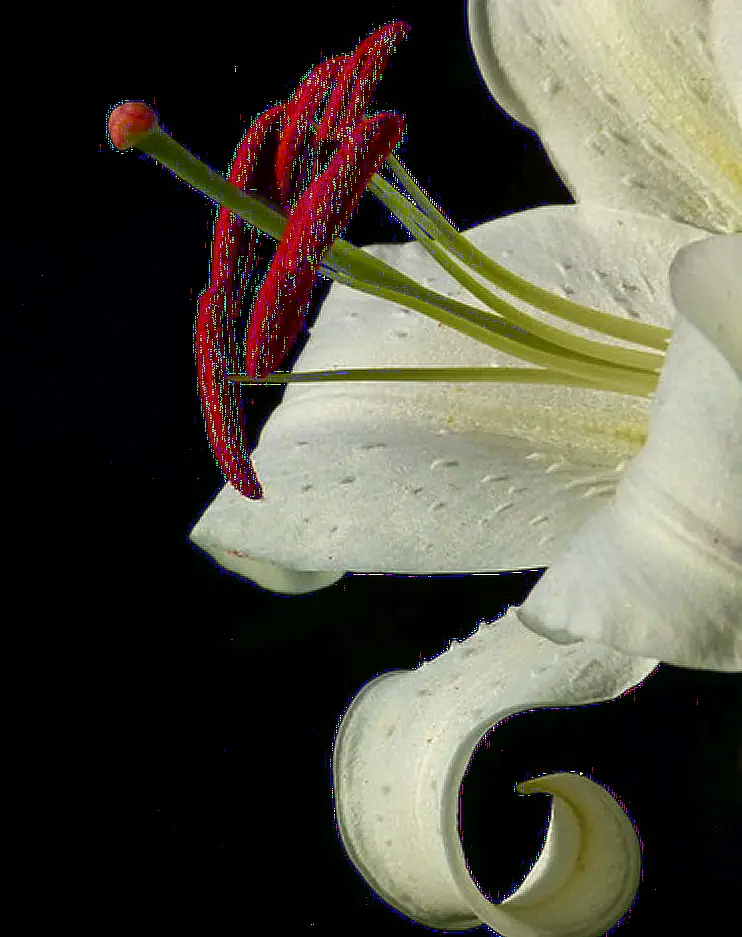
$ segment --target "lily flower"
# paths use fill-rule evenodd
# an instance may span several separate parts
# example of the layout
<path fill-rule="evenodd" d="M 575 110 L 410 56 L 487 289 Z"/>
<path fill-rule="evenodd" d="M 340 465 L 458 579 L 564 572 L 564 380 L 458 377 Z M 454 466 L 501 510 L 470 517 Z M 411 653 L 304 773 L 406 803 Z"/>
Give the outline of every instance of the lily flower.
<path fill-rule="evenodd" d="M 387 163 L 409 197 L 363 168 L 357 178 L 387 204 L 418 239 L 411 244 L 358 249 L 315 233 L 325 224 L 316 199 L 326 175 L 291 205 L 295 153 L 321 95 L 308 79 L 285 122 L 296 130 L 278 162 L 279 203 L 290 213 L 285 233 L 281 215 L 236 194 L 183 150 L 176 159 L 178 173 L 234 211 L 260 209 L 259 228 L 282 240 L 273 267 L 260 292 L 247 337 L 248 374 L 232 381 L 258 381 L 258 360 L 274 368 L 295 338 L 316 270 L 337 279 L 297 365 L 310 372 L 261 378 L 316 383 L 287 389 L 283 402 L 265 426 L 253 458 L 268 486 L 266 497 L 254 502 L 241 497 L 261 492 L 232 459 L 238 434 L 224 417 L 233 402 L 221 329 L 201 330 L 200 375 L 212 445 L 231 479 L 195 526 L 190 537 L 225 566 L 279 592 L 307 592 L 337 580 L 345 572 L 456 573 L 553 566 L 562 553 L 573 570 L 546 610 L 538 597 L 553 587 L 560 567 L 549 571 L 520 612 L 524 624 L 559 641 L 590 637 L 623 650 L 688 666 L 739 670 L 739 470 L 736 415 L 732 383 L 708 391 L 724 418 L 716 448 L 691 446 L 708 460 L 724 454 L 712 467 L 644 469 L 660 448 L 647 442 L 650 404 L 664 356 L 628 347 L 638 344 L 664 352 L 683 300 L 670 292 L 669 268 L 679 249 L 714 233 L 742 230 L 742 150 L 734 42 L 737 6 L 715 6 L 721 69 L 701 39 L 710 29 L 691 2 L 678 6 L 672 32 L 648 0 L 621 5 L 623 30 L 616 28 L 611 5 L 542 7 L 471 0 L 472 43 L 486 81 L 522 121 L 531 118 L 579 203 L 522 212 L 459 235 L 391 155 Z M 616 601 L 610 615 L 601 595 L 626 589 L 651 590 L 655 574 L 643 554 L 668 552 L 663 524 L 673 541 L 692 540 L 651 603 Z M 223 307 L 234 317 L 234 254 L 225 261 L 217 238 L 214 283 L 201 299 L 207 325 Z M 650 41 L 666 71 L 633 68 L 654 24 L 659 38 Z M 596 562 L 579 612 L 570 603 L 587 554 Z M 677 366 L 666 371 L 653 410 L 680 385 Z M 566 550 L 580 531 L 604 543 L 601 550 Z M 739 329 L 731 312 L 718 353 L 723 355 Z M 505 302 L 482 283 L 483 278 L 512 293 L 519 305 Z M 663 598 L 684 582 L 682 613 Z M 664 444 L 665 465 L 690 444 Z M 165 137 L 151 135 L 148 152 L 160 157 Z M 687 439 L 695 439 L 690 408 L 682 405 Z M 703 340 L 678 326 L 676 344 Z M 616 525 L 631 528 L 634 552 Z M 587 337 L 595 328 L 608 336 L 600 344 Z M 663 626 L 654 626 L 656 605 L 663 605 Z M 345 205 L 353 209 L 361 191 L 357 185 Z M 333 63 L 312 73 L 329 79 Z M 305 271 L 299 290 L 292 266 Z M 707 433 L 715 423 L 698 411 Z M 349 109 L 354 120 L 368 98 Z M 336 214 L 335 235 L 348 216 Z M 597 137 L 585 133 L 588 124 L 601 128 Z M 545 317 L 567 319 L 556 329 Z M 710 364 L 705 377 L 722 381 Z M 707 506 L 690 488 L 706 491 Z"/>
<path fill-rule="evenodd" d="M 553 565 L 588 521 L 617 499 L 618 484 L 645 444 L 651 419 L 648 398 L 581 386 L 522 383 L 448 383 L 384 383 L 380 369 L 377 382 L 292 386 L 263 430 L 254 458 L 267 489 L 264 501 L 247 504 L 227 485 L 194 527 L 190 538 L 223 565 L 277 591 L 301 593 L 337 580 L 345 571 L 419 574 L 496 571 Z M 579 202 L 573 206 L 545 207 L 498 219 L 465 233 L 466 241 L 525 280 L 622 319 L 672 331 L 683 299 L 671 293 L 668 270 L 680 248 L 714 234 L 742 231 L 742 143 L 734 85 L 725 66 L 718 70 L 705 37 L 712 25 L 734 70 L 734 5 L 716 5 L 714 25 L 700 20 L 696 3 L 673 4 L 673 29 L 659 7 L 651 2 L 543 4 L 470 2 L 471 43 L 486 82 L 505 108 L 535 129 Z M 557 573 L 547 573 L 521 612 L 528 625 L 561 640 L 600 636 L 614 647 L 688 666 L 738 670 L 741 665 L 739 618 L 738 452 L 721 444 L 728 458 L 714 467 L 706 492 L 718 505 L 710 511 L 686 500 L 689 472 L 661 470 L 676 485 L 654 509 L 672 529 L 703 528 L 703 538 L 683 562 L 717 572 L 695 586 L 677 567 L 668 577 L 667 589 L 679 575 L 696 596 L 679 623 L 673 602 L 665 605 L 668 626 L 651 630 L 657 601 L 645 607 L 640 625 L 594 615 L 603 580 L 594 570 L 592 598 L 569 625 L 574 582 L 566 588 L 558 622 L 548 623 L 537 597 Z M 373 368 L 510 368 L 514 359 L 371 295 L 359 295 L 338 284 L 330 292 L 295 370 L 316 375 L 339 368 L 374 379 Z M 467 297 L 459 282 L 429 258 L 422 234 L 417 243 L 364 248 L 416 281 L 456 299 Z M 634 568 L 647 552 L 665 553 L 663 537 L 645 543 L 615 580 L 615 589 L 630 588 Z M 740 425 L 728 384 L 708 392 L 732 429 Z M 663 395 L 677 392 L 676 368 L 664 376 Z M 660 534 L 646 526 L 633 528 L 637 542 Z M 590 334 L 569 321 L 561 329 L 572 336 Z M 712 593 L 717 596 L 699 620 L 696 611 Z M 644 515 L 644 496 L 627 496 Z M 585 553 L 573 568 L 581 575 Z M 676 500 L 679 514 L 665 513 Z M 606 574 L 617 560 L 605 559 Z"/>
<path fill-rule="evenodd" d="M 538 132 L 578 204 L 538 208 L 457 233 L 392 155 L 386 162 L 406 194 L 375 175 L 368 184 L 417 238 L 411 243 L 354 249 L 337 239 L 313 269 L 336 279 L 292 375 L 221 374 L 220 381 L 295 383 L 264 428 L 253 458 L 264 490 L 262 499 L 247 498 L 228 482 L 190 535 L 222 565 L 276 591 L 303 592 L 329 585 L 346 571 L 427 574 L 551 567 L 523 605 L 413 672 L 384 674 L 359 692 L 340 722 L 332 760 L 339 832 L 349 856 L 375 890 L 411 918 L 437 928 L 462 929 L 484 922 L 508 937 L 602 934 L 626 912 L 638 885 L 642 855 L 633 825 L 615 797 L 588 777 L 567 773 L 526 781 L 518 790 L 554 795 L 545 847 L 520 889 L 497 907 L 485 899 L 468 873 L 457 833 L 457 797 L 470 755 L 486 730 L 511 714 L 531 707 L 577 705 L 615 697 L 642 682 L 661 661 L 720 670 L 742 670 L 741 288 L 735 278 L 742 255 L 742 155 L 739 3 L 725 0 L 707 9 L 692 0 L 673 2 L 672 15 L 651 0 L 564 0 L 560 3 L 470 0 L 471 40 L 482 74 L 502 106 Z M 150 127 L 133 127 L 132 141 L 242 218 L 280 240 L 283 216 L 223 180 Z M 507 302 L 484 282 L 512 295 Z"/>
<path fill-rule="evenodd" d="M 645 318 L 661 311 L 674 333 L 655 395 L 646 410 L 628 408 L 615 394 L 590 425 L 585 413 L 596 392 L 549 389 L 553 400 L 534 411 L 521 384 L 519 410 L 550 444 L 559 417 L 584 459 L 595 459 L 595 439 L 606 446 L 590 488 L 592 513 L 552 550 L 554 561 L 524 603 L 413 671 L 387 673 L 369 682 L 354 699 L 340 721 L 333 752 L 333 784 L 339 833 L 349 857 L 375 891 L 407 917 L 439 930 L 464 930 L 484 923 L 505 937 L 592 937 L 607 932 L 629 912 L 641 876 L 641 850 L 632 822 L 611 792 L 583 775 L 567 772 L 531 779 L 516 787 L 522 795 L 542 791 L 553 797 L 543 849 L 518 889 L 497 905 L 484 896 L 468 871 L 459 834 L 458 793 L 472 753 L 488 728 L 527 708 L 593 703 L 619 695 L 648 677 L 658 660 L 718 670 L 742 670 L 742 319 L 742 134 L 742 8 L 737 1 L 715 4 L 708 20 L 699 4 L 636 2 L 522 3 L 506 0 L 469 0 L 472 43 L 487 84 L 510 113 L 537 130 L 576 197 L 577 206 L 529 212 L 482 226 L 467 236 L 490 236 L 489 251 L 544 285 L 565 286 L 584 303 L 599 283 L 605 309 L 617 303 Z M 516 493 L 535 511 L 531 475 L 501 472 L 516 483 L 501 504 L 499 533 L 518 504 Z M 644 437 L 610 477 L 608 440 L 620 439 L 620 418 Z M 541 443 L 529 456 L 550 475 L 566 465 Z M 526 538 L 544 522 L 544 510 L 512 530 Z M 560 519 L 562 533 L 575 515 L 568 510 Z M 520 253 L 529 222 L 535 235 Z M 494 228 L 515 235 L 497 243 Z M 494 442 L 501 460 L 506 447 L 501 437 Z M 298 365 L 322 367 L 319 350 L 315 359 Z M 699 89 L 709 109 L 695 106 Z"/>

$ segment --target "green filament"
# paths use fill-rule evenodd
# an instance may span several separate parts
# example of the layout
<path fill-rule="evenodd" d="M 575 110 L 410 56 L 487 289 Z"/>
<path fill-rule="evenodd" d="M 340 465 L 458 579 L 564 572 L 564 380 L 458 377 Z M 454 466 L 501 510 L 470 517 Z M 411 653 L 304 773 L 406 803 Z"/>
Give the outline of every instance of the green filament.
<path fill-rule="evenodd" d="M 326 372 L 309 372 L 315 376 L 277 374 L 258 379 L 234 376 L 232 380 L 254 383 L 282 383 L 297 380 L 345 380 L 520 381 L 567 384 L 641 396 L 649 394 L 656 388 L 663 355 L 608 345 L 569 334 L 532 317 L 493 293 L 473 276 L 472 270 L 498 287 L 550 313 L 623 340 L 659 349 L 666 348 L 669 331 L 630 321 L 580 305 L 544 290 L 495 263 L 456 231 L 422 191 L 397 159 L 390 155 L 386 163 L 410 195 L 409 200 L 377 173 L 369 186 L 443 268 L 490 309 L 481 309 L 431 290 L 377 258 L 338 238 L 325 256 L 318 272 L 337 282 L 419 312 L 482 343 L 538 367 L 534 368 L 347 370 L 334 377 Z M 169 168 L 176 176 L 272 238 L 281 240 L 287 220 L 278 208 L 255 194 L 238 189 L 158 128 L 137 138 L 135 146 Z M 465 262 L 467 270 L 452 258 Z"/>
<path fill-rule="evenodd" d="M 419 207 L 433 224 L 436 236 L 448 250 L 499 288 L 548 313 L 589 329 L 629 342 L 665 352 L 670 341 L 671 331 L 655 325 L 635 322 L 589 307 L 584 306 L 536 285 L 498 264 L 459 233 L 438 210 L 425 193 L 415 182 L 401 162 L 392 153 L 386 161 L 391 170 Z"/>
<path fill-rule="evenodd" d="M 377 176 L 368 187 L 398 218 L 406 213 L 405 226 L 411 228 L 421 246 L 434 257 L 438 263 L 471 293 L 514 325 L 563 348 L 619 366 L 659 371 L 663 363 L 663 355 L 614 346 L 610 346 L 583 338 L 549 325 L 527 314 L 498 296 L 484 286 L 462 267 L 451 259 L 444 248 L 425 231 L 423 222 L 414 212 L 404 198 L 385 180 Z"/>
<path fill-rule="evenodd" d="M 230 374 L 226 376 L 228 380 L 235 383 L 256 384 L 271 384 L 351 381 L 371 382 L 376 381 L 389 382 L 492 382 L 549 384 L 591 387 L 591 383 L 553 370 L 537 368 L 488 367 L 484 368 L 403 368 L 359 369 L 301 372 L 276 372 L 257 378 L 250 378 L 246 375 Z"/>

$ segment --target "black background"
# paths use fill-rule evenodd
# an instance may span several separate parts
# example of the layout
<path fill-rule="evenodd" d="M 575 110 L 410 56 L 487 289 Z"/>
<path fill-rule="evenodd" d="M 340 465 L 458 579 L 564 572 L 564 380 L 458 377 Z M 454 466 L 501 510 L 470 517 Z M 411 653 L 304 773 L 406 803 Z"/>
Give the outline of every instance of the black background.
<path fill-rule="evenodd" d="M 386 934 L 425 932 L 377 901 L 344 857 L 333 826 L 329 755 L 338 717 L 364 682 L 389 668 L 410 668 L 526 596 L 540 571 L 496 576 L 420 578 L 356 575 L 312 596 L 272 595 L 219 569 L 187 541 L 188 531 L 222 484 L 206 442 L 196 392 L 192 340 L 195 301 L 207 278 L 213 206 L 142 156 L 112 152 L 104 124 L 110 107 L 128 98 L 154 102 L 168 131 L 200 157 L 224 172 L 245 127 L 260 111 L 289 96 L 306 71 L 324 57 L 352 50 L 358 40 L 389 19 L 403 18 L 413 26 L 382 80 L 374 107 L 406 113 L 405 164 L 461 228 L 534 205 L 571 201 L 532 135 L 499 112 L 478 78 L 467 40 L 463 3 L 383 2 L 373 4 L 210 8 L 187 20 L 179 13 L 160 25 L 125 10 L 117 24 L 71 18 L 8 27 L 5 61 L 3 393 L 7 456 L 6 576 L 12 625 L 7 631 L 8 684 L 14 695 L 8 738 L 18 734 L 10 777 L 20 781 L 14 813 L 23 831 L 15 875 L 31 893 L 27 920 L 43 915 L 103 934 L 129 921 L 148 927 L 192 925 L 207 910 L 199 931 Z M 462 821 L 473 871 L 492 894 L 505 894 L 538 851 L 548 800 L 514 795 L 516 781 L 551 770 L 584 770 L 620 795 L 639 828 L 645 847 L 645 882 L 622 935 L 683 932 L 707 922 L 736 922 L 740 876 L 740 678 L 663 666 L 643 687 L 620 700 L 579 710 L 523 714 L 497 729 L 476 755 L 464 786 Z M 405 238 L 367 195 L 345 236 L 356 244 Z M 278 396 L 266 388 L 255 428 Z"/>

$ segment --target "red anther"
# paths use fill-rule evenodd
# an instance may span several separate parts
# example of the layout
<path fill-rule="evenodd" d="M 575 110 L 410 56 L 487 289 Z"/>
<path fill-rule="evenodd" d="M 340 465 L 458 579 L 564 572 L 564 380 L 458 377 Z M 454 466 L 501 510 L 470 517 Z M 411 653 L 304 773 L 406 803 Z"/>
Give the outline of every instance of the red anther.
<path fill-rule="evenodd" d="M 245 365 L 249 377 L 262 376 L 276 370 L 293 346 L 304 322 L 305 312 L 322 258 L 347 224 L 370 180 L 404 135 L 404 119 L 395 113 L 383 113 L 360 121 L 340 145 L 327 168 L 304 191 L 290 217 L 268 273 L 259 290 L 251 315 L 245 343 Z"/>
<path fill-rule="evenodd" d="M 246 372 L 253 378 L 275 370 L 293 347 L 304 323 L 320 261 L 347 224 L 370 179 L 402 137 L 405 122 L 399 115 L 387 113 L 365 118 L 365 110 L 392 50 L 409 29 L 404 23 L 390 23 L 362 42 L 354 54 L 337 56 L 312 69 L 290 100 L 261 114 L 249 128 L 234 157 L 228 179 L 239 188 L 253 191 L 282 207 L 288 219 L 285 231 L 249 315 L 244 346 L 236 341 L 236 331 L 246 312 L 246 282 L 252 263 L 257 233 L 226 208 L 220 208 L 214 231 L 210 284 L 200 297 L 194 336 L 200 397 L 210 445 L 226 479 L 246 498 L 259 499 L 263 493 L 251 462 L 246 440 L 242 385 L 225 380 L 228 373 Z M 320 122 L 321 132 L 311 125 Z"/>
<path fill-rule="evenodd" d="M 210 446 L 225 478 L 246 498 L 260 499 L 262 491 L 245 446 L 245 414 L 239 385 L 227 381 L 226 374 L 242 371 L 242 357 L 238 352 L 235 334 L 244 299 L 243 284 L 238 282 L 238 258 L 243 257 L 245 261 L 243 280 L 249 277 L 252 265 L 255 235 L 236 214 L 221 206 L 215 224 L 209 287 L 200 295 L 194 335 L 199 393 Z M 284 106 L 279 105 L 259 115 L 245 134 L 235 154 L 228 180 L 242 189 L 255 189 L 266 198 L 276 197 L 270 171 Z"/>
<path fill-rule="evenodd" d="M 312 154 L 316 146 L 316 131 L 311 125 L 315 115 L 328 95 L 328 89 L 333 86 L 348 56 L 339 56 L 317 66 L 311 71 L 284 106 L 284 113 L 281 137 L 276 151 L 275 168 L 276 179 L 284 212 L 290 214 L 292 206 L 311 177 L 311 171 L 307 163 L 307 153 Z"/>
<path fill-rule="evenodd" d="M 158 122 L 157 115 L 153 108 L 141 101 L 130 101 L 116 107 L 109 116 L 108 123 L 108 129 L 110 140 L 114 147 L 120 150 L 128 149 L 131 145 L 130 140 L 131 135 L 150 131 L 156 127 Z"/>
<path fill-rule="evenodd" d="M 325 140 L 342 137 L 352 129 L 363 116 L 381 78 L 391 55 L 410 30 L 410 26 L 402 21 L 394 21 L 384 25 L 363 40 L 352 55 L 343 56 L 342 71 L 334 85 L 317 132 L 318 139 Z"/>
<path fill-rule="evenodd" d="M 198 382 L 203 414 L 211 448 L 225 478 L 245 497 L 255 499 L 261 498 L 261 488 L 244 444 L 244 413 L 241 401 L 232 384 L 226 382 L 226 374 L 235 369 L 235 362 L 224 339 L 225 306 L 229 301 L 229 293 L 207 291 L 200 295 L 194 341 L 198 371 Z"/>

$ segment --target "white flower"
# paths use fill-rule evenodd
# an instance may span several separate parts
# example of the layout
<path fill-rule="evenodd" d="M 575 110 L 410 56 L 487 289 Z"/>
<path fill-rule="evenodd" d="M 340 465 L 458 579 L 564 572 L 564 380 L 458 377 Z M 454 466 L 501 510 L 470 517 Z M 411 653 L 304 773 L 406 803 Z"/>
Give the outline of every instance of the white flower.
<path fill-rule="evenodd" d="M 470 0 L 472 40 L 482 71 L 502 105 L 538 131 L 580 204 L 531 212 L 482 226 L 469 234 L 499 257 L 508 249 L 497 237 L 516 233 L 518 248 L 506 261 L 539 282 L 558 288 L 569 264 L 578 300 L 592 302 L 587 285 L 600 284 L 605 309 L 629 306 L 645 320 L 677 324 L 650 414 L 639 401 L 588 391 L 515 387 L 509 400 L 499 384 L 487 389 L 493 408 L 480 407 L 490 421 L 492 459 L 516 467 L 517 444 L 538 427 L 550 462 L 529 454 L 541 473 L 520 466 L 524 501 L 516 500 L 518 471 L 510 476 L 513 503 L 499 517 L 511 554 L 520 557 L 520 532 L 532 557 L 546 550 L 555 560 L 524 604 L 414 671 L 385 673 L 362 688 L 340 723 L 332 761 L 337 820 L 348 856 L 383 898 L 410 917 L 437 929 L 462 930 L 483 922 L 507 937 L 589 937 L 608 932 L 630 905 L 640 879 L 641 855 L 634 829 L 614 798 L 590 779 L 571 773 L 545 776 L 518 787 L 524 793 L 542 790 L 553 796 L 544 848 L 520 887 L 497 906 L 486 900 L 470 877 L 458 837 L 458 795 L 471 753 L 487 728 L 526 708 L 581 704 L 615 696 L 649 676 L 654 664 L 646 655 L 691 666 L 738 671 L 742 664 L 742 234 L 742 144 L 738 122 L 714 75 L 703 42 L 709 11 L 699 3 L 626 0 Z M 712 33 L 721 43 L 720 67 L 740 118 L 741 4 L 731 0 L 713 5 Z M 596 459 L 594 443 L 602 447 L 585 518 L 565 495 L 580 484 L 577 471 L 554 456 L 569 438 L 574 444 L 565 459 Z M 646 430 L 649 439 L 609 488 L 606 481 L 623 417 L 624 441 Z M 564 489 L 547 491 L 546 479 L 565 468 L 573 473 Z M 549 522 L 560 511 L 546 543 L 533 541 L 533 527 Z M 528 521 L 525 505 L 539 509 L 538 496 L 549 498 L 547 510 Z M 499 561 L 501 540 L 495 537 L 489 553 Z M 694 107 L 700 89 L 709 108 Z M 589 422 L 590 405 L 606 404 Z M 685 224 L 658 219 L 670 213 Z M 572 260 L 560 252 L 574 246 Z"/>
<path fill-rule="evenodd" d="M 331 584 L 346 571 L 415 573 L 478 572 L 549 566 L 577 555 L 579 565 L 566 581 L 585 573 L 583 538 L 633 511 L 643 514 L 643 492 L 634 481 L 660 443 L 648 447 L 625 489 L 618 484 L 647 438 L 650 405 L 646 399 L 574 387 L 518 384 L 293 384 L 263 430 L 254 460 L 266 497 L 249 502 L 227 484 L 193 529 L 192 539 L 225 566 L 275 591 L 306 592 Z M 540 208 L 488 222 L 468 232 L 467 237 L 494 258 L 537 284 L 620 316 L 672 328 L 690 280 L 670 293 L 668 270 L 679 249 L 716 233 L 742 230 L 742 135 L 732 100 L 739 109 L 738 57 L 733 51 L 739 3 L 714 4 L 712 19 L 705 3 L 591 0 L 562 3 L 471 0 L 471 40 L 484 77 L 504 107 L 536 129 L 579 204 Z M 624 564 L 612 583 L 596 569 L 578 611 L 555 601 L 548 616 L 536 590 L 521 614 L 529 626 L 563 640 L 588 635 L 630 652 L 694 666 L 737 670 L 742 664 L 734 602 L 740 603 L 739 385 L 693 328 L 679 329 L 655 408 L 690 382 L 704 392 L 694 417 L 703 427 L 664 420 L 663 462 L 656 468 L 654 509 L 670 526 L 663 535 L 644 518 L 642 550 L 651 557 L 667 551 L 669 541 L 709 552 L 712 574 L 700 580 L 685 614 L 671 604 L 664 611 L 673 620 L 654 635 L 650 621 L 656 610 L 640 587 L 630 596 L 638 555 L 626 556 L 618 543 L 603 562 Z M 406 366 L 508 366 L 514 360 L 403 308 L 336 284 L 325 302 L 296 370 Z M 442 293 L 464 298 L 462 289 L 414 243 L 371 247 L 366 250 Z M 641 618 L 593 616 L 603 588 Z M 709 407 L 718 417 L 717 433 L 731 433 L 729 447 L 694 446 L 696 430 L 710 436 Z M 705 39 L 710 27 L 723 41 L 726 83 L 720 82 Z M 664 567 L 666 594 L 697 554 L 685 553 L 679 567 Z M 678 454 L 703 449 L 708 458 L 691 469 L 671 455 L 676 445 Z M 720 337 L 723 352 L 740 339 L 733 315 Z M 557 569 L 547 573 L 538 590 L 555 589 Z M 689 618 L 714 593 L 716 597 L 698 621 Z M 695 291 L 704 289 L 701 270 L 692 277 Z M 573 333 L 588 334 L 579 327 L 559 323 Z M 726 461 L 710 464 L 721 447 Z"/>
<path fill-rule="evenodd" d="M 460 784 L 472 751 L 489 727 L 527 708 L 584 704 L 618 695 L 647 677 L 659 660 L 719 670 L 742 670 L 742 233 L 742 4 L 737 0 L 469 0 L 471 40 L 482 74 L 502 107 L 538 133 L 578 204 L 535 209 L 477 226 L 465 236 L 497 261 L 542 287 L 622 317 L 675 330 L 654 400 L 579 387 L 518 384 L 292 384 L 262 434 L 253 458 L 266 497 L 248 502 L 227 484 L 192 531 L 192 539 L 224 565 L 274 591 L 306 592 L 333 583 L 344 571 L 420 573 L 477 572 L 550 566 L 525 603 L 414 671 L 384 674 L 365 686 L 342 718 L 332 756 L 338 827 L 350 858 L 375 890 L 403 913 L 432 927 L 459 930 L 484 922 L 508 937 L 590 937 L 610 929 L 629 906 L 639 881 L 642 854 L 632 824 L 608 792 L 588 778 L 568 772 L 532 780 L 519 789 L 552 793 L 552 813 L 543 851 L 518 892 L 496 907 L 483 897 L 468 873 L 458 837 L 457 808 Z M 509 367 L 512 359 L 399 306 L 335 285 L 326 301 L 296 370 L 432 366 Z M 414 244 L 366 249 L 429 287 L 463 299 L 463 289 Z"/>

